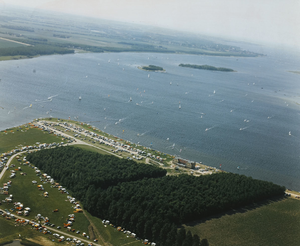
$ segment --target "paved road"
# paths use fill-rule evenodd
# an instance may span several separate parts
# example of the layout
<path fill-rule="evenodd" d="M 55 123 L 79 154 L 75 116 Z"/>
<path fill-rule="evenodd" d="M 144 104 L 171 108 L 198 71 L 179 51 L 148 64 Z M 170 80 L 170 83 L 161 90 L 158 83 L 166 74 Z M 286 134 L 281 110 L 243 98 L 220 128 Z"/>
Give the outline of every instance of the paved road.
<path fill-rule="evenodd" d="M 6 164 L 3 168 L 3 169 L 0 174 L 0 180 L 1 180 L 6 170 L 6 166 L 7 168 L 9 166 L 11 162 L 15 157 L 16 156 L 22 153 L 27 152 L 25 151 L 21 152 L 19 152 L 11 156 Z"/>

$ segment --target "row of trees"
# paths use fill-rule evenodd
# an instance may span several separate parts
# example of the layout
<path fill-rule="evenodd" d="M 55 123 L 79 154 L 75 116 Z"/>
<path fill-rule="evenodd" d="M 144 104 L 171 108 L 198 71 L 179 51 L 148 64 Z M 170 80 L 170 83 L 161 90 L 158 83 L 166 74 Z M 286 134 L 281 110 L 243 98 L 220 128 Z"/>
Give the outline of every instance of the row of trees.
<path fill-rule="evenodd" d="M 30 32 L 34 32 L 34 28 L 23 26 L 6 25 L 5 25 L 1 25 L 2 28 L 12 29 L 17 30 Z"/>
<path fill-rule="evenodd" d="M 37 45 L 33 46 L 24 46 L 9 48 L 1 48 L 0 51 L 0 56 L 32 56 L 41 55 L 60 54 L 67 54 L 74 53 L 74 50 L 54 46 L 46 45 Z"/>
<path fill-rule="evenodd" d="M 102 155 L 73 147 L 65 147 L 36 152 L 27 156 L 28 160 L 68 188 L 76 198 L 80 200 L 85 208 L 93 215 L 103 219 L 108 219 L 114 224 L 136 233 L 140 237 L 148 239 L 164 246 L 179 245 L 207 245 L 206 239 L 200 241 L 199 237 L 176 229 L 184 223 L 204 218 L 204 217 L 284 193 L 285 188 L 266 181 L 255 180 L 250 177 L 229 173 L 221 173 L 205 176 L 196 177 L 188 175 L 172 176 L 166 176 L 166 171 L 162 169 L 148 165 L 141 164 L 107 155 Z"/>

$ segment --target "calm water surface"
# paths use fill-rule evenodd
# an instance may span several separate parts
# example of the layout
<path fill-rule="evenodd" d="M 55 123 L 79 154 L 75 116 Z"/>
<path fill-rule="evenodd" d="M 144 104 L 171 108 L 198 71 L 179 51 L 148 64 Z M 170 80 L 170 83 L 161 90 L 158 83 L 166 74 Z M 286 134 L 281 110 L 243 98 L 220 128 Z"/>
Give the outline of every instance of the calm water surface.
<path fill-rule="evenodd" d="M 300 75 L 287 72 L 291 70 L 299 70 L 299 57 L 270 52 L 267 56 L 252 58 L 217 57 L 183 55 L 132 53 L 80 54 L 60 56 L 48 56 L 32 59 L 0 62 L 0 130 L 28 122 L 36 118 L 49 116 L 75 119 L 86 122 L 116 136 L 165 152 L 212 166 L 219 167 L 221 163 L 223 170 L 239 173 L 280 184 L 292 189 L 300 190 L 300 137 L 299 125 L 300 115 Z M 179 63 L 202 64 L 232 68 L 238 72 L 228 73 L 200 70 L 178 67 Z M 136 67 L 150 64 L 161 66 L 167 71 L 163 73 L 142 71 Z"/>

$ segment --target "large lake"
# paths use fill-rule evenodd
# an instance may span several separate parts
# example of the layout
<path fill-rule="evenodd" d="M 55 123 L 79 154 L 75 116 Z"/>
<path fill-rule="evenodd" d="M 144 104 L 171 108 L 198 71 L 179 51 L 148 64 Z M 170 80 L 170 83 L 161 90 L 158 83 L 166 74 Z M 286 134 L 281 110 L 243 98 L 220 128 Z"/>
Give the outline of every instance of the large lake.
<path fill-rule="evenodd" d="M 300 117 L 300 75 L 288 72 L 290 70 L 299 70 L 299 57 L 281 53 L 269 52 L 266 56 L 253 58 L 217 57 L 188 55 L 140 53 L 119 53 L 59 55 L 41 57 L 33 59 L 0 62 L 0 130 L 30 122 L 36 118 L 50 116 L 87 122 L 106 132 L 145 146 L 215 167 L 222 165 L 223 170 L 238 173 L 273 182 L 300 191 L 300 131 L 299 127 Z M 238 72 L 218 72 L 179 67 L 179 63 L 185 63 L 232 68 Z M 167 71 L 163 73 L 142 71 L 136 67 L 150 64 L 161 66 Z"/>

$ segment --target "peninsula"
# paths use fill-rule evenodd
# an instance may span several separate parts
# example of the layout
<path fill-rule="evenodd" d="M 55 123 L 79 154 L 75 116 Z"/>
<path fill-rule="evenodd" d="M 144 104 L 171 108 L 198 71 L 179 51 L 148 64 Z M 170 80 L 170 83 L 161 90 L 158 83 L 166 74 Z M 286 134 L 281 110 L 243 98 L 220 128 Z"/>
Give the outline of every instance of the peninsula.
<path fill-rule="evenodd" d="M 223 245 L 224 237 L 228 234 L 228 242 L 236 241 L 236 229 L 241 235 L 237 245 L 247 245 L 247 233 L 259 228 L 264 234 L 255 235 L 255 240 L 268 245 L 268 241 L 277 240 L 284 246 L 287 239 L 291 238 L 291 246 L 299 238 L 298 234 L 289 230 L 292 216 L 298 221 L 299 193 L 286 193 L 285 188 L 266 181 L 257 180 L 242 175 L 225 172 L 197 163 L 194 168 L 183 166 L 179 159 L 155 150 L 141 146 L 108 134 L 86 123 L 54 118 L 36 120 L 24 125 L 0 131 L 0 170 L 2 165 L 0 180 L 5 184 L 1 193 L 0 223 L 3 229 L 0 233 L 0 244 L 9 243 L 16 239 L 26 242 L 30 240 L 30 245 L 49 245 L 50 239 L 54 244 L 64 241 L 74 243 L 82 242 L 95 245 L 132 245 L 149 244 L 158 246 L 165 245 L 209 245 Z M 227 216 L 201 223 L 194 222 L 222 212 Z M 180 234 L 188 244 L 178 244 Z M 232 220 L 237 225 L 224 228 L 223 224 L 231 224 Z M 237 209 L 243 209 L 243 215 L 236 213 Z M 278 228 L 278 217 L 282 219 Z M 123 204 L 130 204 L 130 210 Z M 250 221 L 244 226 L 244 220 Z M 213 233 L 217 227 L 218 234 Z M 33 226 L 39 230 L 31 230 Z M 252 218 L 259 218 L 259 222 Z"/>
<path fill-rule="evenodd" d="M 157 72 L 156 71 L 162 72 L 166 71 L 161 67 L 153 65 L 149 65 L 147 66 L 138 67 L 139 69 L 149 71 L 153 71 Z"/>
<path fill-rule="evenodd" d="M 235 70 L 228 68 L 220 67 L 216 67 L 208 65 L 202 65 L 186 64 L 179 64 L 180 67 L 187 67 L 196 69 L 211 70 L 215 71 L 230 72 L 236 72 Z"/>

